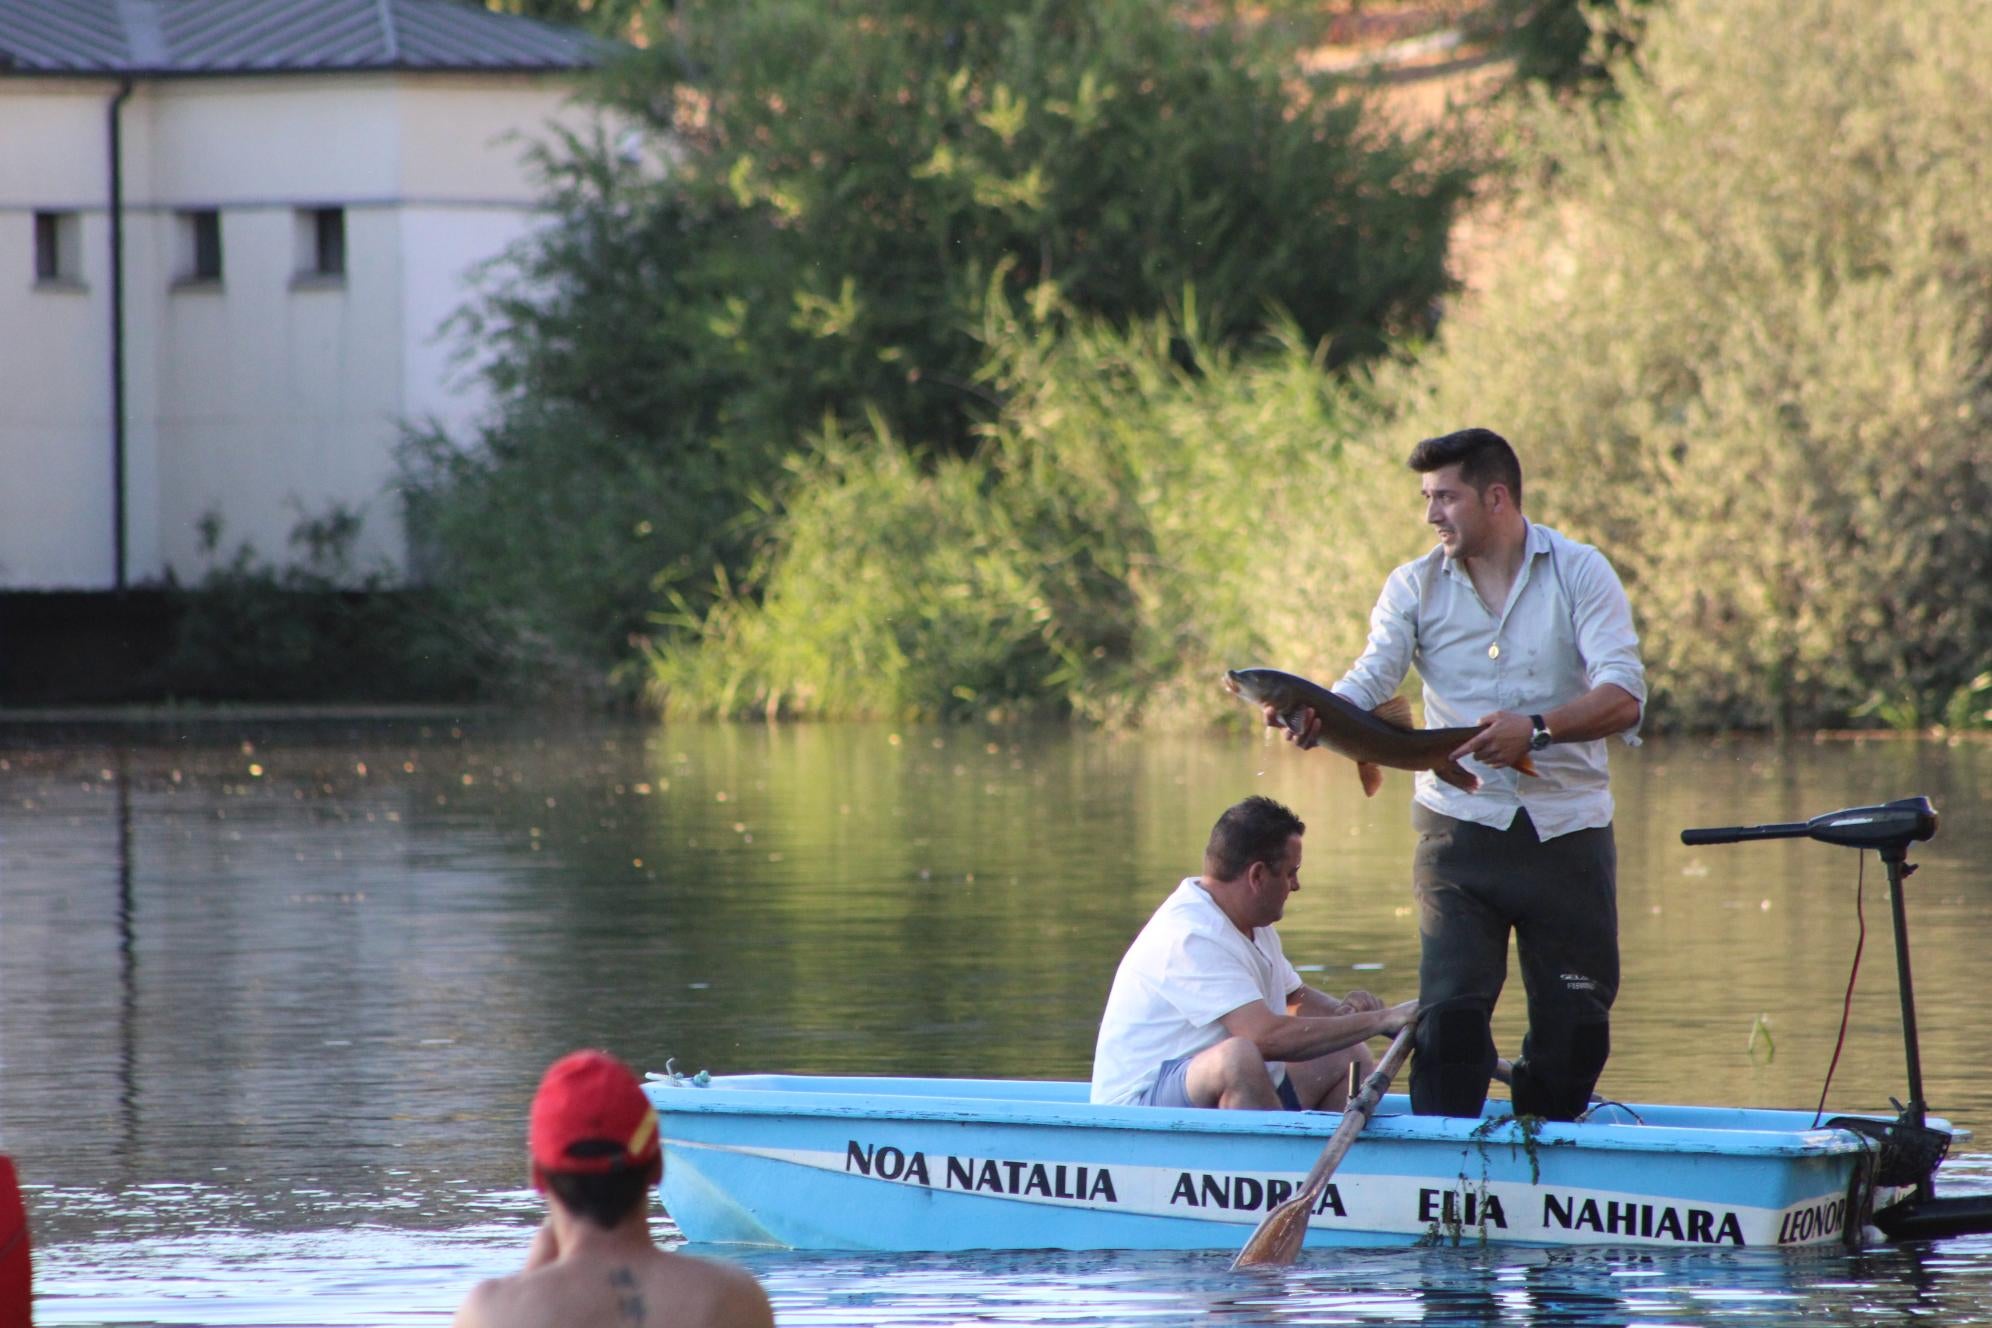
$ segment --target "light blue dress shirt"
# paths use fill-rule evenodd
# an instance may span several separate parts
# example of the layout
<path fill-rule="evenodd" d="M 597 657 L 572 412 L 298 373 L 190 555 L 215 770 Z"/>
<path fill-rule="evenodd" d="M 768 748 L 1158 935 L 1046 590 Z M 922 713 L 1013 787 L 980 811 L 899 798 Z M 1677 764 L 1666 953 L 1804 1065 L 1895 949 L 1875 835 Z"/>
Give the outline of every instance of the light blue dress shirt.
<path fill-rule="evenodd" d="M 1483 715 L 1499 710 L 1540 715 L 1606 682 L 1618 685 L 1640 702 L 1643 718 L 1646 688 L 1630 606 L 1617 575 L 1601 552 L 1539 524 L 1528 523 L 1523 561 L 1503 606 L 1485 605 L 1466 571 L 1439 548 L 1394 570 L 1374 607 L 1366 650 L 1333 690 L 1368 710 L 1394 696 L 1410 668 L 1417 667 L 1422 683 L 1426 727 L 1474 726 Z M 1470 757 L 1464 764 L 1482 783 L 1475 794 L 1454 788 L 1427 771 L 1416 775 L 1415 801 L 1444 815 L 1505 830 L 1524 806 L 1542 839 L 1611 823 L 1613 811 L 1605 740 L 1555 744 L 1531 757 L 1540 778 L 1489 767 Z M 1637 725 L 1619 736 L 1638 746 Z"/>

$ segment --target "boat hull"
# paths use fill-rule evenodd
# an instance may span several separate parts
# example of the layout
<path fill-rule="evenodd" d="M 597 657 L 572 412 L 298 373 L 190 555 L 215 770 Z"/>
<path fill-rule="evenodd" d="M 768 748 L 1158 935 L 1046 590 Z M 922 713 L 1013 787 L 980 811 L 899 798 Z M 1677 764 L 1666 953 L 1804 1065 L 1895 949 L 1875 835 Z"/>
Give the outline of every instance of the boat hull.
<path fill-rule="evenodd" d="M 708 1082 L 654 1078 L 646 1088 L 665 1120 L 664 1206 L 690 1241 L 813 1249 L 928 1251 L 979 1249 L 1236 1249 L 1270 1209 L 1296 1190 L 1341 1118 L 1335 1113 L 1229 1112 L 1090 1105 L 1085 1083 L 738 1075 Z M 1858 1184 L 1871 1144 L 1848 1131 L 1810 1128 L 1810 1113 L 1665 1106 L 1609 1107 L 1585 1124 L 1520 1123 L 1498 1102 L 1479 1120 L 1411 1116 L 1403 1095 L 1390 1095 L 1342 1163 L 1309 1222 L 1308 1246 L 1475 1242 L 1541 1245 L 1798 1246 L 1843 1241 L 1865 1205 Z"/>

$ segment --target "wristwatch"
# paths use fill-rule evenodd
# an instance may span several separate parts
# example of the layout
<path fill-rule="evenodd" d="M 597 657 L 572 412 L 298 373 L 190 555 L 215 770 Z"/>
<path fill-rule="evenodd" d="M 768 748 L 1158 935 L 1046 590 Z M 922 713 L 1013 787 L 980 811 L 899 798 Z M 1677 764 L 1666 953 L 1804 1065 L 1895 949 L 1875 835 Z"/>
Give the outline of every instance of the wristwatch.
<path fill-rule="evenodd" d="M 1530 716 L 1533 727 L 1529 745 L 1531 751 L 1542 751 L 1552 744 L 1553 737 L 1542 714 L 1535 714 Z"/>

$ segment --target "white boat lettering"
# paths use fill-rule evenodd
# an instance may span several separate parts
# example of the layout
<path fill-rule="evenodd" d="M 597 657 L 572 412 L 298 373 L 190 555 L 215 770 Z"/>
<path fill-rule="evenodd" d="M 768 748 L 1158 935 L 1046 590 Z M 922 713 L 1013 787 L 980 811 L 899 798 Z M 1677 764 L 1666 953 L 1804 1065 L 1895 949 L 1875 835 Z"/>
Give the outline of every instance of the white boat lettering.
<path fill-rule="evenodd" d="M 1110 1169 L 1100 1167 L 946 1155 L 941 1159 L 941 1185 L 944 1189 L 1012 1196 L 1037 1196 L 1083 1202 L 1119 1203 Z M 935 1184 L 930 1163 L 923 1152 L 903 1150 L 889 1145 L 866 1145 L 850 1139 L 845 1155 L 843 1171 L 869 1177 L 931 1187 Z"/>
<path fill-rule="evenodd" d="M 1297 1187 L 1291 1180 L 1277 1178 L 1260 1179 L 1256 1177 L 1204 1172 L 1180 1172 L 1169 1199 L 1169 1205 L 1247 1211 L 1270 1210 L 1289 1198 Z M 1332 1211 L 1337 1217 L 1347 1217 L 1347 1212 L 1338 1188 L 1332 1182 L 1326 1185 L 1311 1211 L 1315 1215 Z"/>
<path fill-rule="evenodd" d="M 1719 1215 L 1708 1209 L 1689 1207 L 1684 1213 L 1671 1206 L 1608 1200 L 1601 1205 L 1597 1199 L 1549 1193 L 1544 1194 L 1543 1225 L 1615 1235 L 1672 1240 L 1687 1243 L 1745 1245 L 1737 1214 L 1726 1210 Z"/>
<path fill-rule="evenodd" d="M 1472 1191 L 1461 1192 L 1431 1188 L 1420 1188 L 1418 1222 L 1425 1224 L 1437 1222 L 1449 1226 L 1491 1226 L 1506 1229 L 1508 1224 L 1500 1198 L 1495 1194 Z"/>
<path fill-rule="evenodd" d="M 1835 1200 L 1802 1208 L 1785 1214 L 1779 1229 L 1778 1244 L 1801 1243 L 1832 1235 L 1842 1230 L 1846 1217 L 1846 1199 Z"/>

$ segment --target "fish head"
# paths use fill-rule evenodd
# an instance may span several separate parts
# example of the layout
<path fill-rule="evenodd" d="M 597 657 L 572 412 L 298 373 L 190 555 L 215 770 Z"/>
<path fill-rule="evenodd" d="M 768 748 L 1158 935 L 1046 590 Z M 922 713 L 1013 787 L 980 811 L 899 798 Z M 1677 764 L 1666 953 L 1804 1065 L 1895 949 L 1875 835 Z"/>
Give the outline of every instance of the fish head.
<path fill-rule="evenodd" d="M 1250 704 L 1274 703 L 1284 709 L 1287 703 L 1286 689 L 1281 683 L 1285 676 L 1277 671 L 1264 668 L 1228 669 L 1222 681 L 1227 691 Z"/>
<path fill-rule="evenodd" d="M 1262 704 L 1273 698 L 1272 678 L 1269 670 L 1257 668 L 1227 670 L 1222 680 L 1225 690 L 1248 704 Z"/>

